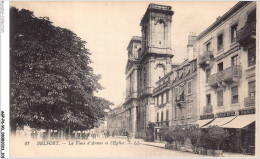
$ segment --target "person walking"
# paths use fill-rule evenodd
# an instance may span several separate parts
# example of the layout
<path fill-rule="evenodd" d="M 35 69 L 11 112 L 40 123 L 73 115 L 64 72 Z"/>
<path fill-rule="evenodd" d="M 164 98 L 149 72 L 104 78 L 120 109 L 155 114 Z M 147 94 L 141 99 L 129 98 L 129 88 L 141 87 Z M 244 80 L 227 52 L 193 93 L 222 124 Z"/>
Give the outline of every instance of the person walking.
<path fill-rule="evenodd" d="M 129 139 L 129 133 L 130 132 L 126 131 L 127 141 L 130 142 Z"/>

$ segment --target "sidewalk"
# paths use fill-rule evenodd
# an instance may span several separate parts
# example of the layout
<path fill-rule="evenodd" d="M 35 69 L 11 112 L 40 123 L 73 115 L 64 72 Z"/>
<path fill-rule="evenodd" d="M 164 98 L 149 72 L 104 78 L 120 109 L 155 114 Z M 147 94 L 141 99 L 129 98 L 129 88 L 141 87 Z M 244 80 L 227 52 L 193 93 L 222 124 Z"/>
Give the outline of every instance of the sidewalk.
<path fill-rule="evenodd" d="M 165 143 L 163 142 L 157 143 L 159 142 L 146 142 L 143 140 L 140 139 L 138 140 L 141 144 L 155 147 L 164 148 L 165 148 Z M 223 157 L 240 157 L 245 158 L 250 157 L 254 157 L 256 156 L 243 154 L 238 153 L 224 152 L 222 156 Z M 185 153 L 192 153 L 190 152 L 182 152 Z M 173 151 L 177 151 L 175 150 L 170 150 Z M 137 140 L 136 138 L 135 140 Z M 211 157 L 210 155 L 209 157 Z"/>

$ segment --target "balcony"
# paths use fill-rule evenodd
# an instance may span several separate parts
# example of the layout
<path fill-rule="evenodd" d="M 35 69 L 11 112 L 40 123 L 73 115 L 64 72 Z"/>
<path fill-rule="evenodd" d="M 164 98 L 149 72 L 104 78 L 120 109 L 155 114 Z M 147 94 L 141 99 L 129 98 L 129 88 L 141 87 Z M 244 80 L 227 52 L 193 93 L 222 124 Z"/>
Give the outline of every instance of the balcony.
<path fill-rule="evenodd" d="M 219 86 L 220 83 L 225 86 L 227 84 L 229 84 L 235 82 L 239 82 L 239 80 L 241 77 L 242 73 L 242 69 L 240 65 L 237 65 L 229 67 L 224 70 L 210 76 L 209 75 L 208 81 L 209 85 L 213 87 L 215 86 Z"/>
<path fill-rule="evenodd" d="M 162 108 L 162 107 L 166 106 L 166 103 L 164 103 L 159 105 L 158 104 L 158 108 Z"/>
<path fill-rule="evenodd" d="M 204 68 L 210 64 L 210 62 L 214 57 L 213 52 L 211 51 L 206 51 L 203 55 L 199 55 L 198 60 L 198 64 L 201 68 L 205 69 Z"/>
<path fill-rule="evenodd" d="M 212 109 L 212 105 L 207 105 L 209 106 L 204 106 L 203 109 L 203 114 L 208 114 L 213 112 Z"/>
<path fill-rule="evenodd" d="M 250 106 L 254 107 L 255 105 L 255 99 L 250 98 L 252 97 L 247 97 L 245 98 L 244 99 L 244 106 L 247 107 L 252 107 Z"/>
<path fill-rule="evenodd" d="M 183 103 L 187 102 L 186 101 L 185 95 L 183 94 L 179 95 L 178 94 L 175 100 L 178 107 L 179 106 L 183 107 Z"/>
<path fill-rule="evenodd" d="M 147 96 L 152 95 L 152 87 L 147 87 L 149 86 L 146 87 L 142 90 L 139 91 L 138 94 L 139 97 L 147 95 Z"/>
<path fill-rule="evenodd" d="M 242 45 L 240 46 L 245 46 L 252 42 L 255 42 L 256 36 L 256 22 L 253 22 L 246 24 L 244 27 L 237 31 L 237 34 L 236 41 L 240 43 Z"/>
<path fill-rule="evenodd" d="M 160 85 L 153 90 L 153 94 L 154 94 L 166 88 L 169 88 L 170 80 L 165 81 L 162 85 Z"/>

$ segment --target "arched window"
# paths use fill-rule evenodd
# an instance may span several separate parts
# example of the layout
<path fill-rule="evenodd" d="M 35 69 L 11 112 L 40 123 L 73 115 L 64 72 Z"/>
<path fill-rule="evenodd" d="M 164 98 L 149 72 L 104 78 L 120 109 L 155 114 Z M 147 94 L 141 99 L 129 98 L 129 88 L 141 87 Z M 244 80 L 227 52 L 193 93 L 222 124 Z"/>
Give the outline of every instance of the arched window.
<path fill-rule="evenodd" d="M 157 35 L 156 38 L 157 38 L 156 43 L 159 47 L 160 46 L 164 47 L 165 45 L 165 35 L 166 37 L 165 33 L 166 35 L 165 28 L 165 24 L 163 20 L 161 18 L 156 24 L 155 31 Z"/>
<path fill-rule="evenodd" d="M 156 74 L 158 77 L 158 79 L 162 78 L 165 74 L 165 69 L 164 65 L 160 64 L 158 64 L 155 69 L 156 69 Z"/>

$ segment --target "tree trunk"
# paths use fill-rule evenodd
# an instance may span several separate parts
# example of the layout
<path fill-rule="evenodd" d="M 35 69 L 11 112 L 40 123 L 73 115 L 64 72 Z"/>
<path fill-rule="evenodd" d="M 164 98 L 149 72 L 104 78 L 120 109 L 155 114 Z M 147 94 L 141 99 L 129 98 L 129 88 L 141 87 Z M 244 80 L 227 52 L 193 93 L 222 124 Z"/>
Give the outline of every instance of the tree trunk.
<path fill-rule="evenodd" d="M 50 131 L 52 130 L 48 129 L 47 130 L 47 138 L 45 139 L 50 140 L 50 134 L 51 132 Z"/>
<path fill-rule="evenodd" d="M 17 129 L 16 125 L 11 125 L 11 134 L 12 136 L 16 136 L 16 131 Z"/>
<path fill-rule="evenodd" d="M 70 136 L 70 125 L 69 128 L 69 141 L 71 139 Z"/>

